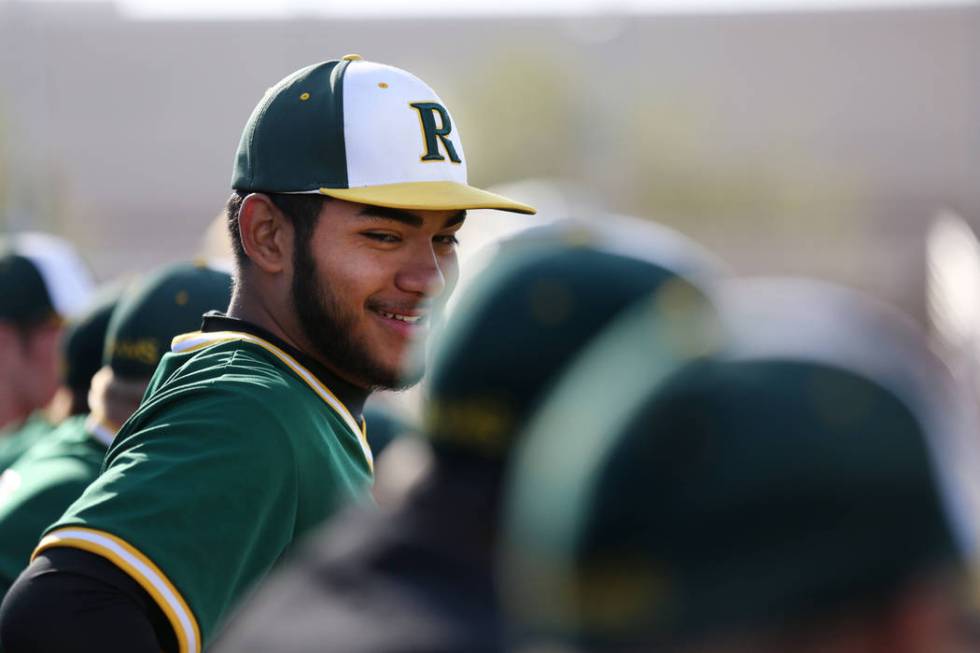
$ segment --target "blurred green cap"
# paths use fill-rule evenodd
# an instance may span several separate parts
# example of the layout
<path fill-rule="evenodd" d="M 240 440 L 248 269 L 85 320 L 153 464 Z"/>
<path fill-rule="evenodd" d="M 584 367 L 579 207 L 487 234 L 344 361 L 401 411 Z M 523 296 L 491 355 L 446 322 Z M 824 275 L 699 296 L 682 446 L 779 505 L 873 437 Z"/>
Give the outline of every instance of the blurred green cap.
<path fill-rule="evenodd" d="M 51 317 L 70 318 L 79 313 L 88 303 L 92 289 L 92 279 L 89 271 L 71 245 L 62 239 L 43 233 L 20 233 L 3 239 L 0 243 L 0 319 L 23 324 L 37 322 Z"/>
<path fill-rule="evenodd" d="M 626 378 L 619 381 L 647 388 L 631 406 L 617 406 L 605 432 L 588 447 L 581 446 L 597 425 L 584 412 L 610 410 L 591 401 L 607 378 L 595 377 L 596 368 L 575 368 L 532 428 L 509 502 L 507 594 L 529 637 L 570 638 L 593 648 L 608 646 L 654 646 L 686 638 L 790 623 L 872 605 L 929 571 L 963 570 L 976 545 L 976 434 L 953 381 L 905 318 L 844 290 L 802 282 L 743 282 L 730 284 L 720 296 L 729 342 L 712 356 L 697 358 L 659 379 Z M 593 353 L 593 360 L 607 359 L 630 344 L 622 340 Z"/>
<path fill-rule="evenodd" d="M 230 301 L 231 279 L 230 274 L 199 264 L 184 263 L 166 267 L 133 286 L 120 301 L 110 320 L 105 345 L 103 361 L 119 376 L 129 378 L 145 378 L 152 375 L 162 355 L 169 351 L 172 339 L 179 334 L 199 329 L 204 313 L 211 310 L 225 311 Z"/>
<path fill-rule="evenodd" d="M 456 306 L 444 333 L 437 339 L 429 381 L 429 396 L 423 417 L 423 429 L 437 446 L 453 447 L 495 458 L 503 458 L 538 402 L 580 350 L 619 313 L 639 299 L 664 306 L 706 302 L 704 291 L 664 263 L 624 255 L 584 233 L 574 239 L 557 230 L 551 240 L 535 235 L 535 245 L 526 245 L 524 237 L 500 249 L 495 264 L 489 267 Z"/>
<path fill-rule="evenodd" d="M 120 282 L 108 285 L 96 291 L 95 296 L 87 309 L 78 317 L 68 323 L 62 341 L 62 355 L 64 363 L 63 383 L 77 393 L 86 393 L 92 378 L 102 366 L 103 353 L 107 330 L 111 316 L 125 288 L 125 283 Z"/>

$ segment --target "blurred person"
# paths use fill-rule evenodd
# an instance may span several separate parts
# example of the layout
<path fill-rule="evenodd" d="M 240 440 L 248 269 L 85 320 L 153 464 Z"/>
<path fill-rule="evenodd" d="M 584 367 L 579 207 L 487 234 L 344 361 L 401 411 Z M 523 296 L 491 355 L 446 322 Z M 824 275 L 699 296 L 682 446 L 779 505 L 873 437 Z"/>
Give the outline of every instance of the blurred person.
<path fill-rule="evenodd" d="M 200 331 L 175 338 L 171 353 L 163 357 L 142 404 L 112 442 L 102 474 L 45 534 L 29 568 L 8 594 L 0 614 L 0 640 L 7 653 L 29 650 L 201 651 L 236 601 L 304 534 L 350 502 L 366 500 L 372 479 L 372 459 L 359 414 L 371 390 L 401 384 L 401 361 L 409 339 L 423 339 L 433 311 L 453 287 L 456 276 L 455 238 L 469 208 L 494 208 L 533 214 L 533 208 L 468 185 L 463 149 L 447 109 L 432 89 L 408 72 L 350 55 L 297 70 L 266 92 L 246 124 L 237 154 L 226 212 L 236 260 L 235 287 L 228 314 L 208 314 Z"/>
<path fill-rule="evenodd" d="M 388 509 L 398 504 L 420 476 L 426 463 L 426 451 L 424 446 L 417 446 L 423 441 L 419 438 L 418 425 L 402 409 L 400 404 L 390 401 L 377 400 L 393 393 L 376 393 L 369 398 L 364 408 L 363 414 L 368 440 L 374 459 L 374 481 L 371 494 L 375 502 L 382 509 Z"/>
<path fill-rule="evenodd" d="M 82 314 L 66 323 L 60 345 L 60 383 L 51 402 L 30 422 L 48 426 L 22 429 L 17 435 L 0 442 L 0 472 L 8 468 L 62 422 L 75 415 L 85 414 L 89 412 L 88 398 L 91 380 L 102 364 L 102 351 L 109 319 L 122 289 L 120 285 L 111 285 L 96 292 L 90 304 Z M 3 494 L 3 477 L 0 475 L 0 495 Z"/>
<path fill-rule="evenodd" d="M 641 365 L 619 365 L 652 330 L 627 323 L 616 327 L 580 360 L 529 428 L 509 493 L 502 584 L 515 625 L 515 650 L 662 651 L 669 653 L 939 653 L 978 650 L 971 626 L 978 512 L 976 427 L 971 409 L 946 369 L 908 318 L 853 292 L 821 283 L 785 280 L 744 280 L 724 286 L 718 296 L 728 341 L 717 352 L 665 373 L 652 374 Z M 642 389 L 605 420 L 591 413 L 594 394 L 613 381 Z"/>
<path fill-rule="evenodd" d="M 393 407 L 382 403 L 369 401 L 364 407 L 363 416 L 367 429 L 368 442 L 375 458 L 379 457 L 393 441 L 413 434 L 417 429 Z"/>
<path fill-rule="evenodd" d="M 428 471 L 397 509 L 388 514 L 354 508 L 324 528 L 286 568 L 275 574 L 238 615 L 214 651 L 311 651 L 324 645 L 350 653 L 502 651 L 493 572 L 501 483 L 515 438 L 539 400 L 577 352 L 617 314 L 639 301 L 669 312 L 706 304 L 703 290 L 686 276 L 701 275 L 700 260 L 692 254 L 683 266 L 666 267 L 661 260 L 633 258 L 603 244 L 601 235 L 576 229 L 535 230 L 500 248 L 496 265 L 486 269 L 483 279 L 470 288 L 437 340 L 421 428 L 431 441 L 433 455 Z M 633 231 L 633 238 L 656 250 L 643 230 Z"/>
<path fill-rule="evenodd" d="M 61 239 L 42 233 L 22 233 L 0 240 L 0 459 L 12 460 L 52 425 L 47 417 L 39 411 L 51 401 L 59 385 L 59 345 L 65 320 L 72 317 L 85 307 L 92 290 L 91 275 L 71 245 Z"/>
<path fill-rule="evenodd" d="M 87 308 L 79 316 L 67 322 L 60 346 L 61 358 L 61 381 L 54 397 L 45 412 L 54 424 L 58 424 L 68 417 L 90 413 L 89 398 L 92 379 L 102 366 L 105 338 L 111 316 L 130 280 L 126 279 L 110 283 L 96 290 Z"/>
<path fill-rule="evenodd" d="M 98 475 L 108 448 L 122 423 L 136 410 L 167 343 L 177 335 L 199 326 L 202 313 L 228 304 L 231 284 L 229 274 L 198 265 L 180 264 L 167 267 L 136 283 L 117 304 L 114 292 L 73 329 L 74 337 L 68 352 L 75 354 L 75 362 L 69 356 L 69 378 L 80 387 L 82 380 L 74 377 L 88 370 L 91 383 L 91 409 L 75 414 L 30 449 L 0 476 L 0 594 L 1 598 L 30 560 L 31 554 L 47 525 L 52 524 Z M 100 365 L 92 367 L 93 341 L 97 339 Z"/>

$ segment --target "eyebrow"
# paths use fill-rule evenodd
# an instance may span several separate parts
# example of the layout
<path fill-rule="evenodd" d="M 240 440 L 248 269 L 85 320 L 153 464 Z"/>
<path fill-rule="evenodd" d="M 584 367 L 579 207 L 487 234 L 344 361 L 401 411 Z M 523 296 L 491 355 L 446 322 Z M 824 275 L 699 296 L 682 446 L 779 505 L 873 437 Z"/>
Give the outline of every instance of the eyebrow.
<path fill-rule="evenodd" d="M 357 215 L 368 218 L 378 218 L 396 221 L 417 228 L 422 226 L 424 221 L 421 217 L 407 210 L 379 206 L 367 205 Z M 467 212 L 464 210 L 460 210 L 451 215 L 442 226 L 441 229 L 449 228 L 461 223 L 465 220 Z"/>

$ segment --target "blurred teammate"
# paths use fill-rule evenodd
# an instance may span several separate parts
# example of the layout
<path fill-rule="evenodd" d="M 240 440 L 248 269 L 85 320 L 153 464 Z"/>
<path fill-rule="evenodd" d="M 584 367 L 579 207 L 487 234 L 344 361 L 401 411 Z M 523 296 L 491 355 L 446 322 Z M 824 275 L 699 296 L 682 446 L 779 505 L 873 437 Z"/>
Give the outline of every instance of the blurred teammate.
<path fill-rule="evenodd" d="M 705 306 L 702 291 L 678 272 L 701 273 L 692 257 L 687 267 L 668 268 L 660 261 L 640 260 L 603 247 L 594 234 L 553 232 L 548 240 L 539 232 L 525 235 L 498 252 L 497 261 L 461 300 L 438 342 L 423 425 L 435 451 L 431 469 L 393 515 L 355 509 L 325 528 L 289 567 L 276 575 L 241 613 L 216 651 L 316 651 L 327 641 L 334 650 L 356 653 L 502 651 L 493 574 L 500 489 L 514 439 L 540 398 L 570 360 L 609 320 L 635 302 L 646 302 L 668 312 Z M 579 244 L 563 244 L 561 236 L 568 236 Z M 632 235 L 643 243 L 643 230 Z"/>
<path fill-rule="evenodd" d="M 131 280 L 121 280 L 109 284 L 95 292 L 92 301 L 81 315 L 67 323 L 60 347 L 62 364 L 60 385 L 47 411 L 53 422 L 57 424 L 65 418 L 90 412 L 89 399 L 92 379 L 102 366 L 106 333 L 112 313 Z"/>
<path fill-rule="evenodd" d="M 730 340 L 716 355 L 703 358 L 666 375 L 609 366 L 651 335 L 624 323 L 584 357 L 543 409 L 526 441 L 509 501 L 505 585 L 524 650 L 647 651 L 698 653 L 938 653 L 977 650 L 966 629 L 977 532 L 975 427 L 957 387 L 905 318 L 845 290 L 814 283 L 770 280 L 734 282 L 720 295 Z M 629 405 L 591 405 L 594 394 L 612 382 L 643 388 Z M 598 430 L 592 411 L 618 414 Z"/>
<path fill-rule="evenodd" d="M 89 318 L 74 325 L 69 354 L 69 370 L 88 368 L 89 341 L 99 334 L 100 351 L 104 348 L 106 365 L 101 369 L 89 370 L 89 378 L 96 376 L 91 393 L 91 413 L 87 410 L 67 420 L 30 449 L 0 476 L 0 595 L 4 594 L 27 563 L 45 528 L 59 518 L 65 510 L 97 476 L 102 466 L 106 451 L 119 427 L 137 408 L 166 343 L 175 336 L 199 325 L 201 313 L 228 304 L 230 292 L 230 277 L 225 273 L 199 266 L 178 265 L 165 268 L 133 286 L 114 312 L 110 328 L 108 309 L 116 305 L 113 295 L 89 314 Z"/>
<path fill-rule="evenodd" d="M 532 208 L 467 185 L 463 149 L 447 109 L 433 90 L 408 72 L 349 56 L 300 69 L 266 92 L 246 125 L 237 154 L 227 215 L 236 259 L 235 290 L 227 315 L 207 315 L 200 332 L 179 336 L 161 362 L 144 401 L 108 450 L 105 470 L 43 538 L 31 567 L 8 595 L 0 615 L 0 639 L 7 653 L 28 650 L 200 651 L 217 630 L 228 610 L 284 553 L 292 542 L 345 505 L 365 496 L 372 479 L 372 459 L 360 418 L 361 406 L 373 388 L 398 385 L 407 341 L 424 335 L 431 312 L 453 286 L 456 275 L 455 235 L 470 208 L 484 207 L 533 213 Z M 81 576 L 92 581 L 65 600 L 65 589 Z M 59 611 L 44 607 L 44 624 L 27 620 L 39 607 L 57 603 Z"/>
<path fill-rule="evenodd" d="M 10 237 L 0 243 L 0 470 L 13 460 L 51 426 L 49 420 L 38 411 L 50 402 L 59 384 L 59 346 L 63 322 L 76 314 L 87 305 L 92 288 L 91 276 L 73 248 L 63 240 L 40 233 L 27 233 Z"/>
<path fill-rule="evenodd" d="M 75 415 L 83 415 L 89 412 L 88 397 L 92 378 L 101 366 L 104 341 L 109 319 L 122 289 L 122 285 L 111 285 L 97 292 L 91 303 L 82 314 L 68 322 L 63 332 L 60 347 L 60 382 L 52 401 L 29 422 L 40 426 L 36 428 L 26 428 L 0 445 L 0 474 L 40 441 L 55 427 L 65 420 Z"/>

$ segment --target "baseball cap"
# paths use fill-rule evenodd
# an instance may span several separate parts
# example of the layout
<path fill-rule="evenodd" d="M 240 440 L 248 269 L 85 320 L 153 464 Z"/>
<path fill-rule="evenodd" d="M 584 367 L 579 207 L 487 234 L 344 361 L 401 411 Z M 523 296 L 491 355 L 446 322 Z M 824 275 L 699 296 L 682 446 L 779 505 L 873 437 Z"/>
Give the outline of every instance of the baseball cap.
<path fill-rule="evenodd" d="M 620 646 L 645 646 L 813 619 L 875 604 L 926 573 L 955 570 L 966 585 L 976 552 L 976 447 L 969 408 L 943 364 L 930 353 L 922 337 L 905 317 L 853 292 L 812 281 L 758 280 L 729 283 L 719 295 L 728 342 L 713 355 L 693 360 L 660 379 L 626 378 L 619 382 L 646 387 L 631 406 L 613 407 L 621 415 L 602 435 L 603 447 L 581 448 L 583 434 L 575 431 L 585 401 L 610 379 L 594 364 L 634 345 L 621 333 L 593 353 L 592 366 L 576 368 L 531 429 L 509 500 L 507 595 L 527 637 L 569 638 L 590 649 Z M 553 472 L 542 472 L 543 456 L 559 451 Z"/>
<path fill-rule="evenodd" d="M 640 299 L 668 312 L 708 304 L 707 291 L 664 260 L 630 256 L 603 240 L 603 233 L 576 224 L 539 228 L 501 246 L 495 265 L 490 266 L 459 303 L 434 349 L 422 427 L 437 449 L 449 447 L 492 458 L 504 458 L 538 402 L 580 350 L 623 310 Z M 652 251 L 660 233 L 635 230 L 634 241 L 646 240 Z"/>
<path fill-rule="evenodd" d="M 225 310 L 229 304 L 231 291 L 231 278 L 228 273 L 210 268 L 203 264 L 182 263 L 165 267 L 133 286 L 120 301 L 110 320 L 104 349 L 103 362 L 110 367 L 115 375 L 126 378 L 146 378 L 152 375 L 162 355 L 167 352 L 174 336 L 199 328 L 204 313 L 213 310 Z"/>
<path fill-rule="evenodd" d="M 86 392 L 93 377 L 101 367 L 104 344 L 110 318 L 126 286 L 123 282 L 110 284 L 96 291 L 88 308 L 80 316 L 68 322 L 62 342 L 62 354 L 64 362 L 63 384 L 78 392 Z"/>
<path fill-rule="evenodd" d="M 54 316 L 68 319 L 82 311 L 89 301 L 93 288 L 93 280 L 90 272 L 73 247 L 66 241 L 52 235 L 34 232 L 26 232 L 7 237 L 0 245 L 0 319 L 16 322 L 31 322 Z"/>
<path fill-rule="evenodd" d="M 412 210 L 454 210 L 486 208 L 533 214 L 533 207 L 469 185 L 463 146 L 451 114 L 434 90 L 411 73 L 389 65 L 365 61 L 356 54 L 299 69 L 270 88 L 255 108 L 241 136 L 231 186 L 240 191 L 320 194 L 353 202 Z"/>

